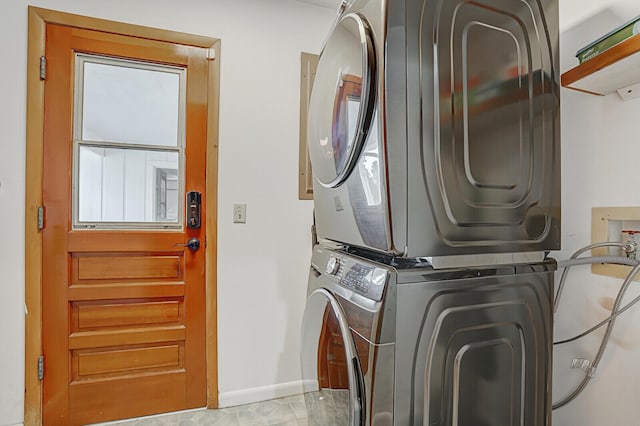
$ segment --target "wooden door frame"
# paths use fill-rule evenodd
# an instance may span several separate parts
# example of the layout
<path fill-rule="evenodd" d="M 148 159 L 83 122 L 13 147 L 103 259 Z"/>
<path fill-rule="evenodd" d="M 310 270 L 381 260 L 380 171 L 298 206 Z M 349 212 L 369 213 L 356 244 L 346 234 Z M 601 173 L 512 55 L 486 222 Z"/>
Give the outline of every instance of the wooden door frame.
<path fill-rule="evenodd" d="M 161 41 L 209 49 L 207 149 L 206 184 L 206 243 L 205 247 L 206 265 L 206 328 L 207 402 L 208 408 L 218 408 L 217 335 L 217 217 L 219 88 L 220 66 L 220 39 L 163 30 L 82 16 L 29 6 L 28 13 L 27 123 L 26 136 L 25 247 L 25 381 L 24 426 L 40 425 L 42 421 L 42 383 L 38 377 L 38 359 L 43 353 L 42 336 L 42 235 L 38 227 L 38 208 L 43 204 L 43 181 L 44 82 L 40 78 L 40 58 L 45 55 L 46 24 L 56 24 L 152 40 Z"/>

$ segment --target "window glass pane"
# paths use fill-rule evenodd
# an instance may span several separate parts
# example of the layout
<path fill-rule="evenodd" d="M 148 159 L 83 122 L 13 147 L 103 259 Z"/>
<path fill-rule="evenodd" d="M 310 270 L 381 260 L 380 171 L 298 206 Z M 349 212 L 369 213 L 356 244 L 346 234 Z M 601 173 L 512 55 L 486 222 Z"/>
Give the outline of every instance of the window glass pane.
<path fill-rule="evenodd" d="M 127 62 L 117 65 L 90 62 L 86 61 L 84 67 L 82 110 L 82 140 L 118 142 L 137 144 L 169 146 L 177 147 L 179 139 L 179 110 L 180 74 L 176 72 L 135 68 L 126 66 Z"/>
<path fill-rule="evenodd" d="M 355 379 L 347 366 L 353 361 L 346 349 L 349 345 L 342 332 L 340 322 L 328 299 L 316 292 L 309 298 L 305 311 L 302 327 L 303 331 L 302 358 L 302 370 L 305 404 L 308 416 L 318 425 L 346 426 L 355 424 L 350 408 L 350 394 L 358 391 L 350 388 L 350 378 Z M 366 358 L 362 357 L 359 359 L 366 370 Z"/>
<path fill-rule="evenodd" d="M 150 151 L 133 149 L 108 148 L 88 146 L 79 146 L 78 182 L 78 222 L 157 222 L 177 224 L 180 195 L 179 174 L 179 154 L 175 152 Z"/>
<path fill-rule="evenodd" d="M 327 41 L 319 60 L 308 111 L 308 147 L 313 166 L 313 173 L 316 179 L 325 184 L 330 184 L 350 167 L 349 161 L 358 157 L 360 153 L 351 153 L 355 149 L 360 149 L 362 141 L 360 135 L 368 130 L 364 123 L 358 123 L 359 116 L 372 109 L 373 94 L 369 92 L 369 83 L 374 76 L 370 74 L 371 59 L 368 48 L 369 38 L 361 28 L 365 24 L 355 15 L 350 15 L 339 23 Z"/>

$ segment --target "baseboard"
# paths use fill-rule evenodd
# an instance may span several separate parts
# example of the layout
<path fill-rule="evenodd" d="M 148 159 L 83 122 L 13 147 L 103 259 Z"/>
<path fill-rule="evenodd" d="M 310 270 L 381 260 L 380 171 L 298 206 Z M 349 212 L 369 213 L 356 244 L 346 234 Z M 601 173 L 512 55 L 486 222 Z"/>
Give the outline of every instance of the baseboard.
<path fill-rule="evenodd" d="M 303 393 L 303 381 L 294 381 L 279 384 L 259 387 L 227 392 L 220 392 L 218 397 L 219 399 L 219 407 L 221 408 L 247 404 L 295 395 Z"/>

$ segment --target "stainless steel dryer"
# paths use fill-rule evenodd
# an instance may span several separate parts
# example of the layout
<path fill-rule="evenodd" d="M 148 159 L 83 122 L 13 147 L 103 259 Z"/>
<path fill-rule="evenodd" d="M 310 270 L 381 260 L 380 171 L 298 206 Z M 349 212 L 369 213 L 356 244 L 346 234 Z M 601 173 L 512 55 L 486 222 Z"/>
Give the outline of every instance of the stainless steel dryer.
<path fill-rule="evenodd" d="M 406 257 L 538 252 L 560 248 L 560 159 L 558 37 L 558 0 L 345 0 L 342 12 L 321 54 L 310 101 L 308 139 L 314 177 L 314 195 L 318 237 Z"/>
<path fill-rule="evenodd" d="M 551 419 L 551 368 L 552 286 L 555 261 L 549 260 L 536 264 L 489 266 L 481 268 L 435 270 L 428 265 L 415 260 L 379 256 L 379 262 L 366 259 L 351 249 L 335 250 L 316 245 L 312 260 L 307 303 L 302 328 L 302 367 L 305 386 L 305 399 L 310 425 L 375 426 L 549 426 Z"/>

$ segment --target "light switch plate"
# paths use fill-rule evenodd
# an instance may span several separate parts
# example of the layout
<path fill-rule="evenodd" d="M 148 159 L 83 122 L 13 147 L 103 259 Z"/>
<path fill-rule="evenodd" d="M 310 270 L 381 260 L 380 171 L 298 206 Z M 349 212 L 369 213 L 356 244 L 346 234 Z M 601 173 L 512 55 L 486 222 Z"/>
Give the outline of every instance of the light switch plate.
<path fill-rule="evenodd" d="M 246 204 L 244 203 L 237 203 L 233 205 L 233 223 L 246 223 Z"/>

